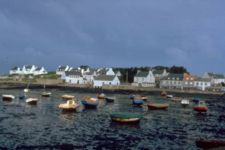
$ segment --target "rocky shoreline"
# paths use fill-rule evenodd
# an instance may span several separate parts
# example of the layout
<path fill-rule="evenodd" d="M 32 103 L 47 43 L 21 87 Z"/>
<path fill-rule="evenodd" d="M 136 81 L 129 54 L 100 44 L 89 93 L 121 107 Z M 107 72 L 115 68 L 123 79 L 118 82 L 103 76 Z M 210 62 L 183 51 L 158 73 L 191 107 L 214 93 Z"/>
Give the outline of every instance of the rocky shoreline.
<path fill-rule="evenodd" d="M 110 94 L 114 93 L 121 94 L 139 94 L 146 95 L 144 94 L 157 95 L 161 95 L 159 94 L 163 91 L 166 91 L 167 93 L 172 94 L 177 96 L 181 96 L 185 97 L 186 96 L 195 96 L 197 95 L 201 97 L 207 96 L 214 97 L 222 96 L 224 93 L 215 92 L 195 91 L 186 91 L 188 90 L 183 91 L 174 89 L 170 89 L 150 88 L 139 88 L 141 89 L 133 88 L 127 88 L 109 87 L 97 88 L 71 85 L 61 84 L 49 84 L 45 86 L 47 87 L 45 88 L 52 89 L 56 89 L 68 91 L 74 91 L 81 92 L 86 93 L 84 92 L 95 93 L 101 93 L 101 92 Z M 21 82 L 0 82 L 0 89 L 23 89 L 27 87 L 27 83 Z M 29 85 L 30 90 L 31 89 L 43 89 L 43 84 L 37 83 L 33 83 Z"/>

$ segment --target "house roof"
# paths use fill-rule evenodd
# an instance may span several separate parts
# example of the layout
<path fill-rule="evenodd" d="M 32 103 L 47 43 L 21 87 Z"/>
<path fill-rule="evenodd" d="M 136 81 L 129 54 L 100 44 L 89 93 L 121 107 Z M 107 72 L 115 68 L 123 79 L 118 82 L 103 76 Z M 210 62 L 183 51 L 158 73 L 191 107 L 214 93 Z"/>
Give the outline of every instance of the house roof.
<path fill-rule="evenodd" d="M 94 76 L 94 80 L 100 80 L 107 81 L 111 81 L 116 77 L 112 75 L 100 75 L 95 77 Z"/>
<path fill-rule="evenodd" d="M 65 70 L 67 66 L 59 66 L 58 69 L 61 70 Z"/>
<path fill-rule="evenodd" d="M 182 81 L 184 77 L 183 74 L 169 74 L 169 75 L 163 78 L 162 80 L 175 80 Z"/>
<path fill-rule="evenodd" d="M 38 67 L 34 70 L 37 71 L 39 71 L 43 68 L 39 67 Z"/>
<path fill-rule="evenodd" d="M 164 70 L 155 70 L 154 69 L 153 74 L 163 74 Z"/>
<path fill-rule="evenodd" d="M 216 79 L 221 79 L 225 78 L 223 74 L 218 74 L 212 73 L 208 73 L 209 76 Z"/>
<path fill-rule="evenodd" d="M 32 65 L 26 65 L 25 68 L 27 69 L 31 69 L 32 67 Z"/>
<path fill-rule="evenodd" d="M 16 66 L 11 69 L 11 70 L 15 71 L 21 68 L 18 67 Z"/>
<path fill-rule="evenodd" d="M 210 82 L 210 79 L 205 78 L 197 77 L 196 81 L 199 81 Z"/>
<path fill-rule="evenodd" d="M 73 70 L 71 71 L 67 71 L 65 72 L 66 76 L 74 75 L 78 76 L 82 76 L 81 72 Z"/>
<path fill-rule="evenodd" d="M 136 77 L 147 77 L 149 73 L 148 71 L 142 71 L 138 72 L 135 76 Z"/>

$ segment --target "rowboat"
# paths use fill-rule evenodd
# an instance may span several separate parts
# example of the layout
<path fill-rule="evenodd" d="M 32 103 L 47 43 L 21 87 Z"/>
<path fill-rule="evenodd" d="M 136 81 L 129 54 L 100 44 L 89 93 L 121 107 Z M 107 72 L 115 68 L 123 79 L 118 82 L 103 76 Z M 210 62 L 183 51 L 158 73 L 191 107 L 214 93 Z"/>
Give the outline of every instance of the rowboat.
<path fill-rule="evenodd" d="M 202 140 L 197 140 L 196 143 L 197 147 L 203 148 L 204 149 L 217 148 L 221 148 L 221 147 L 225 149 L 225 141 L 223 140 L 224 141 L 220 140 L 206 140 L 200 139 Z"/>
<path fill-rule="evenodd" d="M 169 106 L 169 104 L 165 103 L 160 104 L 158 103 L 150 103 L 147 105 L 149 109 L 167 109 Z"/>
<path fill-rule="evenodd" d="M 30 104 L 31 105 L 36 105 L 38 101 L 38 98 L 28 98 L 27 100 L 26 98 L 26 103 Z"/>
<path fill-rule="evenodd" d="M 204 101 L 199 101 L 198 105 L 193 108 L 195 111 L 200 112 L 207 112 L 208 108 L 205 103 Z"/>
<path fill-rule="evenodd" d="M 75 96 L 71 95 L 64 94 L 66 95 L 62 95 L 62 98 L 65 100 L 70 100 L 75 98 Z"/>
<path fill-rule="evenodd" d="M 41 96 L 46 97 L 52 96 L 51 95 L 52 93 L 51 92 L 47 92 L 45 91 L 41 93 Z"/>
<path fill-rule="evenodd" d="M 188 106 L 189 104 L 189 100 L 187 99 L 182 99 L 181 101 L 181 105 L 184 106 Z"/>
<path fill-rule="evenodd" d="M 25 94 L 26 93 L 30 91 L 27 87 L 26 89 L 24 89 Z"/>
<path fill-rule="evenodd" d="M 62 104 L 58 104 L 60 105 L 58 107 L 63 110 L 66 111 L 71 111 L 75 110 L 78 106 L 78 104 L 73 100 L 67 100 L 67 102 Z"/>
<path fill-rule="evenodd" d="M 147 96 L 141 96 L 141 99 L 145 101 L 149 99 L 148 98 Z"/>
<path fill-rule="evenodd" d="M 104 99 L 108 102 L 115 102 L 113 101 L 117 98 L 113 97 L 107 97 Z"/>
<path fill-rule="evenodd" d="M 110 114 L 111 120 L 115 122 L 124 123 L 139 123 L 141 118 L 143 117 L 141 116 L 143 115 L 134 113 L 126 112 L 114 112 Z"/>
<path fill-rule="evenodd" d="M 139 106 L 143 104 L 145 102 L 143 100 L 139 99 L 135 99 L 133 100 L 132 101 L 133 105 L 138 105 Z"/>
<path fill-rule="evenodd" d="M 99 103 L 98 99 L 90 97 L 84 97 L 82 101 L 81 100 L 82 104 L 86 107 L 84 108 L 97 108 L 97 107 Z"/>
<path fill-rule="evenodd" d="M 97 97 L 99 99 L 105 99 L 105 97 L 106 97 L 104 93 L 100 93 L 102 94 L 98 94 Z"/>
<path fill-rule="evenodd" d="M 12 101 L 14 98 L 15 100 L 15 96 L 11 95 L 7 95 L 6 94 L 2 95 L 2 100 L 5 101 Z"/>

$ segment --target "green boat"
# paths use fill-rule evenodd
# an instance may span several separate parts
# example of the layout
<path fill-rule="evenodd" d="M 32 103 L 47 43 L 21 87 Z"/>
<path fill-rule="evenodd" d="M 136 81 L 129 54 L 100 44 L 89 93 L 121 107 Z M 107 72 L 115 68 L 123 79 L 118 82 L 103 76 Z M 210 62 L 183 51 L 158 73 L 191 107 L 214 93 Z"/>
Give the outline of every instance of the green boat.
<path fill-rule="evenodd" d="M 127 112 L 114 112 L 110 114 L 110 116 L 112 120 L 113 121 L 123 123 L 138 123 L 143 116 L 142 114 L 133 113 Z"/>

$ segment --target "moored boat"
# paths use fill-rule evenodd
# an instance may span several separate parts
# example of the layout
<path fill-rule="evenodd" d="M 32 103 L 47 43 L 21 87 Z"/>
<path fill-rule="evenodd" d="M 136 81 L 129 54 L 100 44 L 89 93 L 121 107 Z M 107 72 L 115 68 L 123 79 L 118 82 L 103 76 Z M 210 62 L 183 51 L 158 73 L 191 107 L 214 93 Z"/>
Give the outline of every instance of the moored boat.
<path fill-rule="evenodd" d="M 201 100 L 198 98 L 194 98 L 191 100 L 195 103 L 197 103 Z"/>
<path fill-rule="evenodd" d="M 31 105 L 36 105 L 38 101 L 38 98 L 27 98 L 26 100 L 26 104 L 27 103 Z"/>
<path fill-rule="evenodd" d="M 114 102 L 116 98 L 114 97 L 107 97 L 104 99 L 108 102 Z"/>
<path fill-rule="evenodd" d="M 138 105 L 139 106 L 143 104 L 145 102 L 141 99 L 136 99 L 132 100 L 133 105 Z"/>
<path fill-rule="evenodd" d="M 64 94 L 66 95 L 62 95 L 62 98 L 65 100 L 70 100 L 75 98 L 75 96 L 71 95 Z"/>
<path fill-rule="evenodd" d="M 219 148 L 223 147 L 225 150 L 225 141 L 223 140 L 207 140 L 199 139 L 201 140 L 197 140 L 196 143 L 197 147 L 203 148 L 204 149 Z"/>
<path fill-rule="evenodd" d="M 105 99 L 105 97 L 106 97 L 104 93 L 100 93 L 102 94 L 98 94 L 97 97 L 99 99 Z"/>
<path fill-rule="evenodd" d="M 25 88 L 24 91 L 26 93 L 30 91 L 28 88 Z"/>
<path fill-rule="evenodd" d="M 141 96 L 141 99 L 145 101 L 149 100 L 148 99 L 148 97 L 146 96 Z"/>
<path fill-rule="evenodd" d="M 162 104 L 158 103 L 150 103 L 147 105 L 149 109 L 167 109 L 169 106 L 169 104 L 165 103 L 160 103 Z"/>
<path fill-rule="evenodd" d="M 67 102 L 62 104 L 58 104 L 60 105 L 58 107 L 63 110 L 66 111 L 71 111 L 75 110 L 78 106 L 78 104 L 73 100 L 67 100 Z"/>
<path fill-rule="evenodd" d="M 126 112 L 114 112 L 110 114 L 111 120 L 115 122 L 124 123 L 139 123 L 141 118 L 143 117 L 141 116 L 143 115 L 134 113 Z"/>
<path fill-rule="evenodd" d="M 166 95 L 167 98 L 173 98 L 173 95 L 169 94 L 171 95 Z"/>
<path fill-rule="evenodd" d="M 208 108 L 205 103 L 204 101 L 199 101 L 198 105 L 193 108 L 195 111 L 200 112 L 207 112 Z"/>
<path fill-rule="evenodd" d="M 88 96 L 89 97 L 84 97 L 82 101 L 81 100 L 82 104 L 86 107 L 84 108 L 97 108 L 98 104 L 99 104 L 99 100 L 95 98 L 90 97 Z"/>
<path fill-rule="evenodd" d="M 188 106 L 189 104 L 189 100 L 187 99 L 182 99 L 181 101 L 181 105 L 184 106 Z"/>
<path fill-rule="evenodd" d="M 170 99 L 175 102 L 179 102 L 183 99 L 180 97 L 174 97 Z"/>
<path fill-rule="evenodd" d="M 162 91 L 160 95 L 163 96 L 167 96 L 167 92 L 163 91 Z"/>
<path fill-rule="evenodd" d="M 3 94 L 2 96 L 2 100 L 5 101 L 11 101 L 16 98 L 14 97 L 16 96 L 11 95 Z"/>
<path fill-rule="evenodd" d="M 130 99 L 134 99 L 135 95 L 129 95 L 128 98 Z"/>
<path fill-rule="evenodd" d="M 41 93 L 41 96 L 46 97 L 50 97 L 52 93 L 51 92 L 47 92 L 45 91 Z"/>

